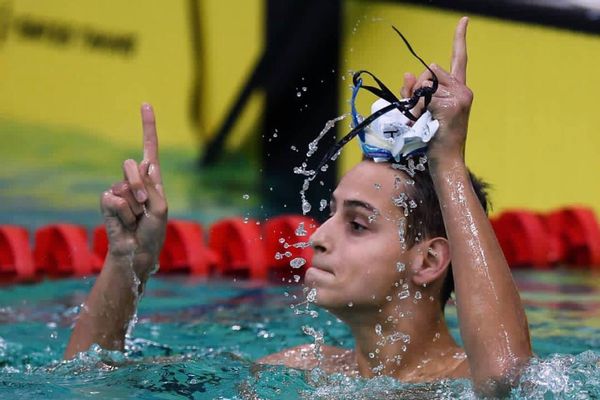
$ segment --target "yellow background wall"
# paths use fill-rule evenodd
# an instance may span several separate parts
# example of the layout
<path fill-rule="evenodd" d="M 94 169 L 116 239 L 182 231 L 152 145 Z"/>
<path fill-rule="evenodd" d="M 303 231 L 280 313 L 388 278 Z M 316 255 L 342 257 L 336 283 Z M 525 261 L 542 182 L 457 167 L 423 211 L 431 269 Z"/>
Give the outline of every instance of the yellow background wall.
<path fill-rule="evenodd" d="M 48 136 L 59 130 L 70 130 L 124 147 L 138 146 L 140 141 L 138 106 L 142 101 L 152 101 L 157 111 L 162 148 L 197 149 L 218 127 L 263 50 L 264 18 L 263 0 L 199 0 L 202 59 L 193 59 L 188 1 L 131 0 L 73 1 L 0 0 L 0 28 L 9 34 L 0 39 L 0 120 L 49 127 L 38 134 Z M 493 184 L 492 197 L 495 211 L 516 207 L 544 210 L 568 204 L 590 204 L 600 215 L 600 186 L 596 182 L 600 166 L 600 140 L 596 119 L 600 77 L 596 72 L 600 64 L 600 36 L 472 16 L 468 34 L 469 58 L 468 82 L 475 94 L 467 152 L 468 163 L 474 171 Z M 344 29 L 340 79 L 342 96 L 339 113 L 348 112 L 350 69 L 370 69 L 392 88 L 399 88 L 403 71 L 421 72 L 421 68 L 390 28 L 392 23 L 406 34 L 417 51 L 426 61 L 449 65 L 453 28 L 460 15 L 433 8 L 349 0 L 344 2 Z M 70 27 L 79 36 L 66 46 L 57 45 L 45 40 L 27 40 L 15 33 L 14 24 L 24 17 Z M 135 50 L 129 55 L 87 49 L 80 33 L 88 29 L 112 35 L 128 35 L 135 38 Z M 261 133 L 257 126 L 263 105 L 261 92 L 256 93 L 230 138 L 227 147 L 235 149 L 252 135 L 258 139 Z M 195 67 L 201 68 L 201 127 L 194 126 L 189 117 L 191 86 Z M 358 146 L 350 144 L 344 152 L 340 162 L 342 173 L 359 159 Z M 367 92 L 359 97 L 359 109 L 367 112 L 373 99 Z M 0 135 L 12 134 L 6 128 Z M 22 161 L 13 168 L 21 169 Z"/>
<path fill-rule="evenodd" d="M 0 117 L 7 119 L 52 126 L 76 128 L 127 146 L 140 143 L 138 104 L 144 101 L 151 101 L 157 111 L 162 145 L 169 147 L 196 147 L 199 139 L 214 131 L 262 50 L 263 9 L 261 0 L 236 1 L 199 0 L 202 57 L 198 62 L 201 69 L 202 127 L 195 127 L 189 117 L 190 101 L 194 63 L 192 50 L 189 1 L 133 0 L 108 0 L 96 1 L 62 0 L 45 1 L 29 0 L 3 0 L 0 5 L 10 13 L 4 21 L 8 34 L 0 46 Z M 135 39 L 135 48 L 128 56 L 115 52 L 94 50 L 86 46 L 85 33 L 89 29 L 109 35 L 129 35 Z M 73 35 L 68 44 L 58 44 L 47 38 L 32 40 L 17 34 L 19 21 L 24 19 L 69 29 Z M 240 124 L 254 124 L 252 118 Z"/>
<path fill-rule="evenodd" d="M 472 16 L 468 32 L 468 48 L 469 54 L 468 83 L 475 95 L 469 130 L 467 161 L 472 170 L 493 184 L 492 197 L 495 212 L 508 208 L 521 207 L 544 210 L 568 204 L 583 204 L 591 206 L 600 214 L 600 185 L 597 180 L 600 170 L 600 129 L 597 121 L 600 87 L 600 35 L 591 35 L 476 16 Z M 413 47 L 424 60 L 449 67 L 453 31 L 460 14 L 432 8 L 393 4 L 378 4 L 349 0 L 345 4 L 345 41 L 342 54 L 344 70 L 369 69 L 391 88 L 401 88 L 402 72 L 420 73 L 423 68 L 419 66 L 390 27 L 392 23 L 408 37 Z M 341 160 L 342 170 L 346 170 L 359 159 L 358 146 L 349 145 Z M 373 97 L 365 92 L 359 96 L 358 109 L 368 114 Z M 347 111 L 350 90 L 344 87 L 342 108 Z"/>

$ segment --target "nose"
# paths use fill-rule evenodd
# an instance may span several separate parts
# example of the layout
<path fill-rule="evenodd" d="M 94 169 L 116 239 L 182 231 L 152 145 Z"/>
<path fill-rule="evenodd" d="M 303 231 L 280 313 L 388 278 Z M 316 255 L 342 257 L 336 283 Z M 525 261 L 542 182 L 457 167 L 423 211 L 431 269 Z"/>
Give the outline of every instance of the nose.
<path fill-rule="evenodd" d="M 329 238 L 329 234 L 332 218 L 330 218 L 319 226 L 315 232 L 311 235 L 310 239 L 310 243 L 316 254 L 317 253 L 325 253 L 331 250 L 331 242 Z"/>

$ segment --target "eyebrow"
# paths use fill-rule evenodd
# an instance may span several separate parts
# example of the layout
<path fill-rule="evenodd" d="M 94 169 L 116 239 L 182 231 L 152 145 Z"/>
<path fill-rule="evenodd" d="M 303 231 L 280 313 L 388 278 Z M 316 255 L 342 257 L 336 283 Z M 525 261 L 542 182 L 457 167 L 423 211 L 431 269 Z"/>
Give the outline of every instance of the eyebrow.
<path fill-rule="evenodd" d="M 363 208 L 371 212 L 378 212 L 378 210 L 372 205 L 366 202 L 356 199 L 348 199 L 343 201 L 343 206 L 347 208 Z M 336 199 L 332 196 L 330 201 L 331 203 L 336 204 Z"/>

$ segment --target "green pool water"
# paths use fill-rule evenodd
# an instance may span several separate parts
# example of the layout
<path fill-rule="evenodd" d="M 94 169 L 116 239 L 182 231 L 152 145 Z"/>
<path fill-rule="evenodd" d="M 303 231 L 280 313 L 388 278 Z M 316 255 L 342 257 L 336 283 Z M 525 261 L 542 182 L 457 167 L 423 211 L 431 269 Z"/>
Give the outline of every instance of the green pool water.
<path fill-rule="evenodd" d="M 434 399 L 475 398 L 467 380 L 448 381 L 417 385 L 406 385 L 389 378 L 359 379 L 254 364 L 257 358 L 290 346 L 311 342 L 312 338 L 303 333 L 302 327 L 306 325 L 322 330 L 327 344 L 350 347 L 354 344 L 346 326 L 321 309 L 316 318 L 306 315 L 296 315 L 290 305 L 302 302 L 301 286 L 266 285 L 244 281 L 197 280 L 182 276 L 173 277 L 157 276 L 149 284 L 140 306 L 138 324 L 124 354 L 93 348 L 75 360 L 65 362 L 61 360 L 75 316 L 93 282 L 93 278 L 78 280 L 47 280 L 37 284 L 0 287 L 0 398 L 55 399 L 104 398 L 189 399 L 345 399 L 413 398 Z M 512 399 L 600 399 L 600 274 L 573 270 L 547 272 L 516 271 L 515 275 L 527 309 L 536 358 L 525 372 L 518 387 L 513 390 Z M 447 313 L 452 332 L 458 337 L 456 309 L 449 305 Z M 111 361 L 111 368 L 99 368 L 99 361 Z"/>

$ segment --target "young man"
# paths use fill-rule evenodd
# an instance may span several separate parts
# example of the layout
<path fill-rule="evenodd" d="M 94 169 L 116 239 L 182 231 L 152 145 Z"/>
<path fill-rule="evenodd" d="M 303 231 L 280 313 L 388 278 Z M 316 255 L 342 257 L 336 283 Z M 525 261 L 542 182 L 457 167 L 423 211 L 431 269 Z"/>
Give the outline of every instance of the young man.
<path fill-rule="evenodd" d="M 417 382 L 446 378 L 471 377 L 477 392 L 489 395 L 504 394 L 518 376 L 519 370 L 532 356 L 526 317 L 508 267 L 485 212 L 477 196 L 464 161 L 464 151 L 472 93 L 466 86 L 466 19 L 462 18 L 456 29 L 450 73 L 435 65 L 430 67 L 438 78 L 439 86 L 427 108 L 440 125 L 427 150 L 428 169 L 411 177 L 385 163 L 363 160 L 341 180 L 332 197 L 331 216 L 311 238 L 315 253 L 312 267 L 306 272 L 305 283 L 316 290 L 316 303 L 330 311 L 348 324 L 357 342 L 354 351 L 324 346 L 321 367 L 328 372 L 340 372 L 370 377 L 384 374 L 404 381 Z M 96 342 L 106 349 L 122 349 L 129 320 L 135 311 L 138 296 L 155 265 L 163 242 L 167 217 L 167 204 L 161 183 L 154 115 L 149 105 L 143 105 L 142 112 L 144 135 L 144 159 L 139 165 L 133 159 L 124 162 L 125 180 L 116 184 L 102 196 L 102 204 L 110 245 L 105 264 L 81 312 L 65 354 L 68 359 Z M 259 362 L 285 365 L 297 368 L 311 368 L 317 365 L 312 345 L 305 345 L 265 357 Z M 457 309 L 464 349 L 459 348 L 450 335 L 444 319 L 443 307 L 449 294 L 452 277 L 455 283 Z M 402 95 L 407 98 L 417 89 L 430 84 L 431 73 L 428 69 L 418 78 L 406 73 Z"/>

